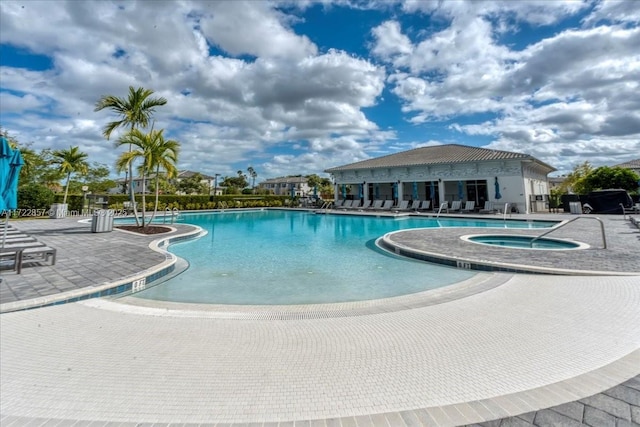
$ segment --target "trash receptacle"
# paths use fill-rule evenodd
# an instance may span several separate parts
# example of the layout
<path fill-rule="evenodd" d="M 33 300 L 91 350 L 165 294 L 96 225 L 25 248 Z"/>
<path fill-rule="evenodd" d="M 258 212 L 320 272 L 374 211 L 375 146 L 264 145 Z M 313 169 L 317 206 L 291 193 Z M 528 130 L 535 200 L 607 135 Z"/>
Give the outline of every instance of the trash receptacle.
<path fill-rule="evenodd" d="M 52 204 L 49 211 L 49 215 L 50 219 L 58 219 L 65 218 L 67 213 L 68 208 L 68 204 L 61 204 L 55 203 L 53 204 Z"/>
<path fill-rule="evenodd" d="M 104 210 L 97 210 L 93 213 L 91 227 L 91 231 L 94 233 L 110 232 L 113 230 L 113 226 L 114 214 L 113 210 L 106 209 Z"/>
<path fill-rule="evenodd" d="M 579 202 L 569 202 L 570 209 L 570 213 L 575 214 L 582 214 L 582 204 Z"/>

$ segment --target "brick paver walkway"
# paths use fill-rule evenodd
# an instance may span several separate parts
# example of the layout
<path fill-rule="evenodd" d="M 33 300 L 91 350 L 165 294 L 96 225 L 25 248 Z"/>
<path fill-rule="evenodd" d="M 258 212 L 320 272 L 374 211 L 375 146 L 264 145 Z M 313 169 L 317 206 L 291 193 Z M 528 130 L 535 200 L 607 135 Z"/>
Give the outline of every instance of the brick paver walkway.
<path fill-rule="evenodd" d="M 578 277 L 514 275 L 483 273 L 478 278 L 499 277 L 498 283 L 454 300 L 445 299 L 446 291 L 438 290 L 435 304 L 409 304 L 406 309 L 321 318 L 226 318 L 213 311 L 131 305 L 106 299 L 0 314 L 0 425 L 133 425 L 137 423 L 229 425 L 295 425 L 350 426 L 461 425 L 477 423 L 488 426 L 599 425 L 638 425 L 640 420 L 638 374 L 640 370 L 640 283 L 638 276 L 618 277 L 608 276 Z M 100 242 L 102 250 L 114 254 L 113 247 L 133 245 L 139 258 L 151 238 L 107 233 L 100 235 L 77 231 L 75 222 L 45 221 L 40 238 L 61 252 L 56 269 L 64 269 L 76 257 L 82 272 L 82 254 Z M 611 217 L 607 226 L 610 248 L 638 254 L 640 231 L 626 226 L 621 217 Z M 6 273 L 11 298 L 34 295 L 21 276 Z M 117 269 L 132 254 L 123 250 L 122 255 L 95 261 L 99 275 L 102 269 Z M 151 252 L 138 269 L 148 268 L 165 258 Z M 28 267 L 29 273 L 48 277 L 50 267 Z M 620 261 L 603 256 L 597 269 L 603 270 Z M 35 293 L 48 292 L 62 282 L 49 282 Z M 54 229 L 64 223 L 73 239 Z"/>

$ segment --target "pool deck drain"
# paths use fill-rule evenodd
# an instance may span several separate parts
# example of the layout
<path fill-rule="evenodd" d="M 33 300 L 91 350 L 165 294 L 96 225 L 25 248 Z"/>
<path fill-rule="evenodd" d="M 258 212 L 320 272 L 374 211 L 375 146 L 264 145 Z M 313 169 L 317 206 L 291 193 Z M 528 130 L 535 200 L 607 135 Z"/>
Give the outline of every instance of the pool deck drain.
<path fill-rule="evenodd" d="M 511 425 L 594 424 L 594 419 L 626 425 L 640 424 L 640 349 L 640 282 L 638 277 L 590 276 L 507 275 L 504 284 L 454 299 L 407 309 L 345 317 L 286 319 L 223 319 L 193 312 L 186 316 L 177 307 L 145 311 L 99 299 L 26 311 L 6 313 L 0 316 L 0 377 L 1 425 L 5 426 L 38 425 L 112 425 L 135 423 L 290 426 L 299 425 L 345 426 L 466 425 L 512 416 Z M 99 285 L 100 281 L 75 280 L 88 274 L 79 258 L 93 250 L 109 254 L 104 260 L 89 260 L 95 276 L 117 273 L 135 252 L 137 269 L 144 270 L 162 261 L 146 247 L 152 239 L 142 236 L 96 235 L 81 231 L 75 222 L 64 220 L 38 225 L 36 221 L 17 225 L 21 230 L 33 225 L 42 240 L 57 247 L 61 256 L 55 268 L 71 273 L 75 287 Z M 620 216 L 606 219 L 609 252 L 593 251 L 593 263 L 588 269 L 634 272 L 640 255 L 640 231 Z M 5 274 L 13 299 L 50 291 L 47 281 L 26 281 L 16 274 Z M 32 278 L 49 276 L 51 266 L 25 268 Z M 597 248 L 597 238 L 581 227 L 578 239 Z M 440 251 L 457 257 L 456 248 L 445 244 Z M 635 256 L 636 266 L 617 255 L 626 252 Z M 564 216 L 541 215 L 539 219 L 568 218 Z M 61 279 L 55 285 L 64 289 Z"/>

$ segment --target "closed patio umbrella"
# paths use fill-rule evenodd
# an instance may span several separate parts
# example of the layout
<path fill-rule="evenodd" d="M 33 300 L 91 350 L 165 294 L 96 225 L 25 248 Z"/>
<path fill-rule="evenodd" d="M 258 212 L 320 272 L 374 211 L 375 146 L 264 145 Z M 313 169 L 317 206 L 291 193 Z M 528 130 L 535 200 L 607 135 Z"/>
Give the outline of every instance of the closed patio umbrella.
<path fill-rule="evenodd" d="M 363 184 L 359 184 L 358 189 L 358 199 L 362 199 L 363 197 Z"/>
<path fill-rule="evenodd" d="M 397 183 L 393 183 L 393 199 L 398 199 L 398 185 Z"/>
<path fill-rule="evenodd" d="M 435 198 L 435 185 L 434 181 L 431 181 L 430 184 L 430 197 L 432 201 L 432 205 Z"/>
<path fill-rule="evenodd" d="M 344 184 L 342 184 L 342 196 L 343 200 L 346 199 L 346 185 Z"/>
<path fill-rule="evenodd" d="M 418 198 L 418 186 L 417 182 L 414 181 L 413 184 L 413 194 L 412 196 L 413 200 L 417 200 Z"/>
<path fill-rule="evenodd" d="M 464 198 L 463 183 L 462 181 L 458 181 L 458 198 L 459 200 L 463 200 Z"/>
<path fill-rule="evenodd" d="M 377 201 L 380 197 L 379 192 L 379 184 L 376 183 L 374 189 L 375 198 Z"/>
<path fill-rule="evenodd" d="M 494 181 L 495 191 L 495 199 L 497 200 L 501 199 L 500 189 L 499 189 L 500 187 L 497 176 L 496 178 L 495 176 L 495 183 Z"/>
<path fill-rule="evenodd" d="M 24 164 L 21 154 L 19 150 L 11 150 L 12 154 L 10 158 L 0 159 L 0 161 L 8 163 L 7 173 L 2 178 L 2 185 L 0 185 L 1 193 L 0 198 L 4 207 L 3 209 L 6 210 L 6 219 L 2 241 L 2 248 L 5 244 L 9 217 L 9 211 L 17 209 L 17 190 L 20 172 L 21 169 Z"/>

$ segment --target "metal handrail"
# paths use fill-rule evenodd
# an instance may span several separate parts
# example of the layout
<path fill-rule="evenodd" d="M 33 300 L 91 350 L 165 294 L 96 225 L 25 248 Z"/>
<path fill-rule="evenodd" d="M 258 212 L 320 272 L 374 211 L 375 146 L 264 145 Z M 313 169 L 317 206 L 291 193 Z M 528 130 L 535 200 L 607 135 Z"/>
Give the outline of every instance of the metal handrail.
<path fill-rule="evenodd" d="M 174 218 L 179 216 L 180 214 L 179 208 L 175 207 L 172 209 L 171 216 L 171 224 L 173 224 L 174 220 Z"/>
<path fill-rule="evenodd" d="M 510 203 L 506 202 L 508 203 L 505 203 L 503 215 L 503 221 L 507 221 L 506 220 L 507 211 L 509 211 L 509 214 L 511 214 L 510 205 Z M 511 215 L 510 216 L 511 218 Z"/>
<path fill-rule="evenodd" d="M 171 214 L 171 210 L 168 206 L 166 207 L 165 208 L 165 213 L 163 217 L 163 224 L 165 224 L 167 216 L 169 215 L 167 214 Z"/>
<path fill-rule="evenodd" d="M 448 202 L 442 202 L 440 206 L 437 213 L 436 218 L 438 218 L 442 210 L 445 209 L 447 210 L 447 214 L 448 212 Z"/>
<path fill-rule="evenodd" d="M 580 219 L 592 219 L 597 220 L 600 224 L 602 238 L 603 244 L 603 249 L 607 249 L 607 245 L 606 240 L 604 225 L 603 221 L 597 217 L 585 216 L 579 216 L 568 221 L 536 237 L 530 241 L 530 246 L 532 247 L 534 242 L 539 239 L 567 225 L 572 222 L 576 221 Z"/>

